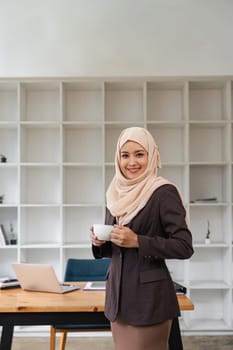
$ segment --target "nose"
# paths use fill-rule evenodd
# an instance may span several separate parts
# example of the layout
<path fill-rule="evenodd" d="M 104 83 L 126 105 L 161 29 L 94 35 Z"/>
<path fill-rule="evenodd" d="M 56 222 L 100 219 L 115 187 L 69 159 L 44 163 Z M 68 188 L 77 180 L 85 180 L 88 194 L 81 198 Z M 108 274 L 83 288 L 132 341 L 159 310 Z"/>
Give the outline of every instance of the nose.
<path fill-rule="evenodd" d="M 136 158 L 134 156 L 130 156 L 129 159 L 129 164 L 135 164 L 136 162 Z"/>

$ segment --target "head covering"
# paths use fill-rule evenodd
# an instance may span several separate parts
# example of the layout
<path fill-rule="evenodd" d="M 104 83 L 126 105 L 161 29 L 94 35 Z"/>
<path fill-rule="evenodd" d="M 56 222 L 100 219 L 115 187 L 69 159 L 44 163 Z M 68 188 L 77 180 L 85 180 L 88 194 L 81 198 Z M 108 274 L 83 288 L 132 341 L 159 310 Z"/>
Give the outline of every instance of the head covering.
<path fill-rule="evenodd" d="M 138 127 L 132 127 L 123 130 L 120 135 L 117 144 L 115 159 L 115 175 L 112 180 L 106 194 L 107 203 L 107 207 L 112 215 L 118 219 L 119 224 L 125 225 L 131 221 L 146 204 L 155 190 L 161 186 L 171 183 L 162 177 L 157 177 L 157 169 L 161 166 L 159 150 L 152 136 L 147 129 Z M 127 141 L 134 141 L 141 145 L 148 153 L 148 163 L 144 173 L 133 179 L 127 179 L 122 173 L 120 167 L 120 151 L 122 147 Z"/>

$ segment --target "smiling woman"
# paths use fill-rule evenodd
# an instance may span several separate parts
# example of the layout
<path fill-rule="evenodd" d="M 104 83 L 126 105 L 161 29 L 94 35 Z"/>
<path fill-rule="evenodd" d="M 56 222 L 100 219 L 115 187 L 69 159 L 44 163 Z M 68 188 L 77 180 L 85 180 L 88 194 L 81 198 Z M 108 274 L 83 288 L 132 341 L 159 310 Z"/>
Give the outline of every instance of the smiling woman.
<path fill-rule="evenodd" d="M 108 207 L 112 213 L 117 217 L 119 223 L 125 225 L 143 208 L 154 191 L 163 185 L 171 183 L 167 180 L 157 176 L 157 171 L 161 166 L 160 156 L 157 145 L 148 130 L 140 127 L 132 127 L 123 130 L 119 137 L 115 157 L 115 162 L 116 174 L 109 187 L 107 193 L 107 199 Z"/>
<path fill-rule="evenodd" d="M 145 128 L 132 127 L 123 130 L 118 139 L 115 157 L 115 174 L 107 191 L 107 203 L 105 223 L 113 226 L 110 241 L 102 241 L 98 239 L 91 228 L 91 238 L 93 246 L 93 253 L 96 258 L 111 257 L 112 259 L 106 284 L 106 292 L 105 315 L 110 320 L 115 348 L 117 350 L 167 350 L 171 323 L 180 315 L 175 289 L 165 261 L 167 259 L 187 259 L 193 254 L 192 237 L 185 220 L 186 214 L 181 196 L 176 186 L 164 178 L 157 176 L 157 169 L 161 166 L 158 148 L 151 134 Z"/>

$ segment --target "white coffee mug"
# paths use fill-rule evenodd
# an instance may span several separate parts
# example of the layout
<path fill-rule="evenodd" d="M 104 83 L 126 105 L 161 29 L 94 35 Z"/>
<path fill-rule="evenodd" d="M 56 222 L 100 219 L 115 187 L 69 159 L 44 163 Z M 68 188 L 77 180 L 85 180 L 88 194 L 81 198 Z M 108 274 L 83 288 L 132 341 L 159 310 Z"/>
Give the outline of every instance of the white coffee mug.
<path fill-rule="evenodd" d="M 98 224 L 93 224 L 93 231 L 98 240 L 102 240 L 109 241 L 111 239 L 111 235 L 110 234 L 113 228 L 113 226 L 112 225 Z"/>

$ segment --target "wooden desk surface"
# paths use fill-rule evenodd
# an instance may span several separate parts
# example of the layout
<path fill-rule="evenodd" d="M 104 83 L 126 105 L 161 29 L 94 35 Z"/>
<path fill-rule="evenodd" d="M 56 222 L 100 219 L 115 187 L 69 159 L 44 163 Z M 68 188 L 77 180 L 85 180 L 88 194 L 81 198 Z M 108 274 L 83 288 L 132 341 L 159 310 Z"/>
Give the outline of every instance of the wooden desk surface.
<path fill-rule="evenodd" d="M 95 312 L 104 312 L 105 292 L 103 291 L 85 291 L 82 289 L 68 293 L 62 294 L 47 293 L 37 292 L 25 291 L 20 288 L 12 289 L 0 290 L 0 313 L 30 312 Z M 181 310 L 193 310 L 194 306 L 190 299 L 185 295 L 178 295 L 178 301 Z M 86 283 L 75 283 L 82 288 Z"/>

